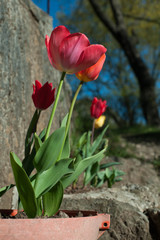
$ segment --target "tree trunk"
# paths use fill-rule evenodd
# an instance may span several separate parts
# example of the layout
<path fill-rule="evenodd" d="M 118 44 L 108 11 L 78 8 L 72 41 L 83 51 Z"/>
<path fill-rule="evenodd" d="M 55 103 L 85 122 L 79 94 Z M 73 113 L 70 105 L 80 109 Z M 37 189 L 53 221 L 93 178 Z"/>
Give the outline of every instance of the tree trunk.
<path fill-rule="evenodd" d="M 155 85 L 155 79 L 151 76 L 147 67 L 137 51 L 135 47 L 132 43 L 127 34 L 125 30 L 119 30 L 121 31 L 117 32 L 116 39 L 120 44 L 134 72 L 138 82 L 140 91 L 140 101 L 144 116 L 148 125 L 159 125 L 160 123 L 158 111 L 158 107 L 156 102 Z"/>
<path fill-rule="evenodd" d="M 115 21 L 115 24 L 107 17 L 96 0 L 89 0 L 89 1 L 95 12 L 104 25 L 105 25 L 114 37 L 119 43 L 126 56 L 133 71 L 137 79 L 139 85 L 140 93 L 140 101 L 144 116 L 148 125 L 159 125 L 160 123 L 158 108 L 156 100 L 155 87 L 155 81 L 149 72 L 149 71 L 146 65 L 141 57 L 132 41 L 132 40 L 128 35 L 126 27 L 123 18 L 120 5 L 118 0 L 110 0 L 110 3 Z"/>

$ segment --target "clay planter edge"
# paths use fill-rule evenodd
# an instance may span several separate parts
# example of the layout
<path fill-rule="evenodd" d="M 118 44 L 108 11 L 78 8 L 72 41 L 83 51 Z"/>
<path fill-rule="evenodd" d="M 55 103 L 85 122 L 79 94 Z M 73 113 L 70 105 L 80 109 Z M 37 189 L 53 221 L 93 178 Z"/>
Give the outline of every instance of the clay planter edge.
<path fill-rule="evenodd" d="M 110 215 L 106 214 L 99 214 L 94 211 L 79 211 L 61 210 L 63 212 L 67 214 L 70 218 L 54 218 L 22 219 L 16 219 L 12 218 L 4 219 L 0 219 L 0 239 L 3 240 L 27 240 L 25 239 L 32 240 L 87 240 L 95 240 L 99 239 L 102 234 L 110 227 Z M 4 213 L 10 215 L 15 215 L 15 210 L 0 209 L 0 213 Z M 83 217 L 74 217 L 80 212 L 83 214 Z"/>

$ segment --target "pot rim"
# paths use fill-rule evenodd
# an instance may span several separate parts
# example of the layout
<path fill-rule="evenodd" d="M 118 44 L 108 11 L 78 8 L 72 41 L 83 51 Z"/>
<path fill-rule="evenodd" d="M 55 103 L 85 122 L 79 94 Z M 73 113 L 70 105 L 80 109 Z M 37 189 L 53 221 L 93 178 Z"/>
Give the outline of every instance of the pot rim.
<path fill-rule="evenodd" d="M 45 221 L 48 220 L 52 222 L 53 220 L 53 222 L 57 220 L 60 221 L 61 219 L 64 221 L 70 221 L 74 220 L 74 222 L 77 218 L 77 222 L 78 221 L 83 218 L 86 219 L 91 219 L 94 221 L 96 221 L 99 227 L 99 232 L 98 239 L 102 236 L 105 231 L 110 228 L 110 216 L 109 214 L 101 213 L 96 212 L 98 211 L 76 210 L 59 210 L 57 213 L 61 211 L 62 212 L 66 213 L 69 217 L 70 218 L 36 218 L 28 219 L 30 218 L 24 219 L 20 219 L 10 218 L 0 219 L 0 223 L 1 221 L 5 221 L 8 222 L 9 220 L 14 221 L 24 221 L 31 222 L 35 220 L 37 221 L 37 220 L 41 222 L 41 221 Z M 4 213 L 5 215 L 9 215 L 13 217 L 18 213 L 18 210 L 16 209 L 0 209 L 0 213 Z M 78 213 L 82 213 L 83 216 L 78 216 Z M 93 220 L 94 219 L 96 220 Z"/>

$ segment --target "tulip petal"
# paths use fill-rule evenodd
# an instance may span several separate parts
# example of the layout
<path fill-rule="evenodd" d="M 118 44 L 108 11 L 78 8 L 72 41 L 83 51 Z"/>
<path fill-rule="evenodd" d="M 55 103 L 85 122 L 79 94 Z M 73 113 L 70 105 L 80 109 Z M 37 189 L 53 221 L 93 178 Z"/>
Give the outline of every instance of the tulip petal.
<path fill-rule="evenodd" d="M 35 86 L 33 83 L 33 91 L 32 98 L 35 105 L 36 105 L 37 100 L 37 96 L 36 92 L 42 87 L 42 84 L 37 80 L 35 80 Z"/>
<path fill-rule="evenodd" d="M 105 60 L 106 59 L 106 55 L 104 54 L 103 54 L 96 64 L 95 64 L 88 68 L 77 73 L 76 72 L 76 77 L 80 80 L 86 82 L 92 81 L 97 79 L 102 68 Z"/>
<path fill-rule="evenodd" d="M 76 69 L 79 70 L 76 72 L 78 72 L 85 69 L 90 67 L 98 62 L 98 61 L 101 57 L 107 50 L 103 45 L 95 44 L 97 45 L 91 45 L 89 46 L 85 49 L 84 50 L 81 54 L 79 59 L 76 65 Z"/>
<path fill-rule="evenodd" d="M 56 66 L 52 60 L 52 59 L 49 47 L 49 41 L 50 39 L 48 35 L 46 35 L 45 39 L 45 43 L 47 50 L 49 60 L 52 66 L 56 68 Z"/>
<path fill-rule="evenodd" d="M 47 109 L 48 107 L 49 106 L 54 102 L 55 96 L 55 92 L 56 88 L 54 88 L 50 93 L 49 98 L 47 104 Z"/>
<path fill-rule="evenodd" d="M 62 70 L 58 68 L 62 68 L 60 66 L 60 61 L 59 48 L 63 39 L 69 35 L 70 35 L 70 33 L 68 29 L 64 26 L 59 26 L 57 27 L 53 30 L 51 35 L 50 38 L 49 43 L 49 47 L 47 48 L 49 51 L 49 56 L 51 57 L 53 65 L 54 65 L 57 69 Z"/>
<path fill-rule="evenodd" d="M 105 54 L 103 54 L 96 64 L 87 69 L 86 72 L 89 79 L 95 80 L 97 79 L 102 68 L 105 60 L 106 58 Z"/>
<path fill-rule="evenodd" d="M 40 108 L 46 109 L 46 107 L 48 104 L 48 97 L 46 96 L 49 96 L 52 89 L 52 88 L 48 83 L 47 81 L 41 88 L 40 90 L 39 88 L 38 95 L 38 99 L 39 99 L 38 103 Z M 47 97 L 44 97 L 45 96 Z"/>
<path fill-rule="evenodd" d="M 37 80 L 35 80 L 35 84 L 36 90 L 39 90 L 42 86 L 42 84 Z"/>
<path fill-rule="evenodd" d="M 50 83 L 46 82 L 42 87 L 42 85 L 37 79 L 35 82 L 35 87 L 33 84 L 34 88 L 33 86 L 33 92 L 32 97 L 34 104 L 37 109 L 41 109 L 42 110 L 46 109 L 52 104 L 54 100 L 55 89 L 56 88 L 52 89 L 52 83 Z"/>
<path fill-rule="evenodd" d="M 60 53 L 61 60 L 61 64 L 63 67 L 68 73 L 72 73 L 72 69 L 74 69 L 78 61 L 83 50 L 90 45 L 88 38 L 83 34 L 81 33 L 73 33 L 75 34 L 71 34 L 63 40 L 61 44 L 59 49 Z"/>

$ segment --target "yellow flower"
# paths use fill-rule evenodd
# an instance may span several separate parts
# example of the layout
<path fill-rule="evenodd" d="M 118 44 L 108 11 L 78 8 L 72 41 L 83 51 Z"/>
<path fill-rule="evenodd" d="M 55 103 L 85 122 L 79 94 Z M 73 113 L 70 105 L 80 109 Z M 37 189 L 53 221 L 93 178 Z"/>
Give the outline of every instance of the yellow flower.
<path fill-rule="evenodd" d="M 100 117 L 94 120 L 94 127 L 97 129 L 103 126 L 106 118 L 104 115 L 101 115 Z"/>

